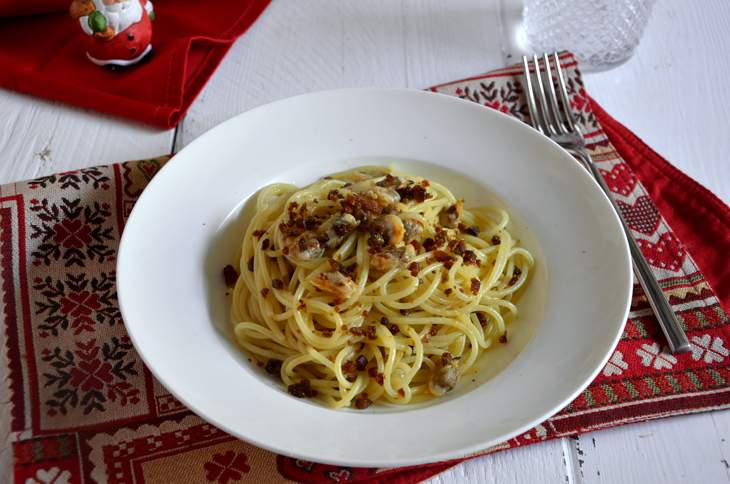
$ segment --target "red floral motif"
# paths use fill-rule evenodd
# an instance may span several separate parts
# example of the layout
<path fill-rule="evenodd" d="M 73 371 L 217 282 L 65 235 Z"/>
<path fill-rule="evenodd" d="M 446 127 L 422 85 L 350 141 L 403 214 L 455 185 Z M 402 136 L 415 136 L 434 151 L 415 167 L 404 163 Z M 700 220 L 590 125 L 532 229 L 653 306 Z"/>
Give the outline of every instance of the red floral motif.
<path fill-rule="evenodd" d="M 572 96 L 570 101 L 571 107 L 574 111 L 581 112 L 589 112 L 589 104 L 587 94 L 584 88 L 581 85 L 576 93 Z"/>
<path fill-rule="evenodd" d="M 94 331 L 96 323 L 102 323 L 113 325 L 121 321 L 121 316 L 118 308 L 117 299 L 114 283 L 115 273 L 111 272 L 88 278 L 87 274 L 83 273 L 77 276 L 68 273 L 64 279 L 55 281 L 49 276 L 44 279 L 35 276 L 33 287 L 44 298 L 35 302 L 36 308 L 35 314 L 44 316 L 37 328 L 42 330 L 41 336 L 45 337 L 49 335 L 58 336 L 61 330 L 65 330 L 71 327 L 76 335 L 80 334 L 85 331 Z"/>
<path fill-rule="evenodd" d="M 79 220 L 71 220 L 65 219 L 54 225 L 53 229 L 55 234 L 53 239 L 57 244 L 61 244 L 67 248 L 80 248 L 92 241 L 91 240 L 91 230 L 89 226 L 84 224 Z"/>
<path fill-rule="evenodd" d="M 483 81 L 474 82 L 462 89 L 458 87 L 455 91 L 455 95 L 461 98 L 475 102 L 507 114 L 510 114 L 524 120 L 528 118 L 526 107 L 524 102 L 519 102 L 523 94 L 523 90 L 521 84 L 516 81 L 508 81 L 500 85 L 493 81 L 489 82 Z"/>
<path fill-rule="evenodd" d="M 455 96 L 481 104 L 504 113 L 510 114 L 525 122 L 529 122 L 529 118 L 521 75 L 515 75 L 509 80 L 502 79 L 498 81 L 487 78 L 464 82 L 452 91 Z M 568 75 L 566 87 L 575 119 L 586 133 L 600 129 L 590 107 L 590 99 L 585 90 L 581 80 L 577 76 Z M 451 93 L 449 86 L 442 88 L 433 88 L 432 91 Z"/>
<path fill-rule="evenodd" d="M 37 217 L 37 223 L 30 223 L 31 230 L 30 234 L 33 260 L 34 265 L 50 265 L 52 260 L 63 260 L 66 267 L 77 265 L 83 268 L 89 260 L 101 263 L 114 257 L 116 244 L 113 226 L 113 219 L 109 204 L 96 202 L 84 205 L 81 198 L 73 200 L 62 197 L 60 203 L 51 203 L 46 197 L 29 206 L 29 210 Z"/>
<path fill-rule="evenodd" d="M 61 298 L 61 310 L 66 314 L 70 314 L 73 316 L 78 316 L 85 315 L 87 316 L 100 307 L 99 299 L 97 295 L 93 294 L 88 291 L 84 291 L 79 293 L 74 292 L 70 293 L 68 297 Z"/>
<path fill-rule="evenodd" d="M 488 101 L 483 104 L 488 107 L 499 111 L 503 113 L 509 114 L 509 107 L 496 101 L 490 102 Z"/>
<path fill-rule="evenodd" d="M 48 416 L 53 416 L 60 412 L 64 416 L 72 409 L 81 408 L 85 415 L 95 411 L 104 411 L 106 401 L 118 402 L 122 406 L 140 403 L 139 389 L 134 388 L 127 378 L 138 373 L 136 368 L 139 364 L 128 337 L 112 337 L 110 341 L 99 346 L 96 339 L 76 343 L 76 348 L 72 351 L 58 347 L 42 350 L 42 360 L 49 363 L 55 371 L 43 374 L 46 387 L 55 387 L 53 397 L 45 402 Z"/>
<path fill-rule="evenodd" d="M 74 330 L 74 334 L 78 335 L 84 332 L 94 332 L 94 320 L 87 316 L 80 316 L 73 319 L 71 325 Z"/>
<path fill-rule="evenodd" d="M 250 472 L 250 467 L 247 463 L 247 456 L 243 453 L 236 453 L 232 449 L 223 453 L 215 454 L 212 459 L 204 464 L 204 468 L 206 472 L 206 479 L 210 482 L 216 482 L 220 484 L 225 484 L 231 480 L 236 481 L 242 478 L 243 474 Z"/>
<path fill-rule="evenodd" d="M 70 372 L 71 376 L 70 382 L 73 386 L 80 387 L 84 391 L 88 391 L 92 389 L 102 389 L 106 383 L 110 383 L 114 377 L 110 374 L 111 365 L 107 363 L 102 364 L 100 360 L 95 359 L 90 361 L 80 361 L 78 367 L 72 368 Z"/>
<path fill-rule="evenodd" d="M 571 107 L 574 117 L 585 133 L 591 132 L 600 129 L 600 127 L 590 107 L 590 103 L 588 95 L 584 88 L 582 81 L 579 77 L 568 76 L 566 83 L 566 87 L 570 101 Z"/>

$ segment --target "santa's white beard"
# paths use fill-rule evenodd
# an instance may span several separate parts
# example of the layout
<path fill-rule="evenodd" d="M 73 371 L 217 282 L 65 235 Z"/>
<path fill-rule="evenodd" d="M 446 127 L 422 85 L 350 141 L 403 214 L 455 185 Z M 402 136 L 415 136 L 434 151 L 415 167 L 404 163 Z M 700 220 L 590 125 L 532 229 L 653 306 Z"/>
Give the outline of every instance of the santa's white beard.
<path fill-rule="evenodd" d="M 114 30 L 115 34 L 123 31 L 132 25 L 140 21 L 142 17 L 143 10 L 139 0 L 127 0 L 123 2 L 115 3 L 109 5 L 105 5 L 102 0 L 94 0 L 96 9 L 106 17 L 108 25 Z"/>

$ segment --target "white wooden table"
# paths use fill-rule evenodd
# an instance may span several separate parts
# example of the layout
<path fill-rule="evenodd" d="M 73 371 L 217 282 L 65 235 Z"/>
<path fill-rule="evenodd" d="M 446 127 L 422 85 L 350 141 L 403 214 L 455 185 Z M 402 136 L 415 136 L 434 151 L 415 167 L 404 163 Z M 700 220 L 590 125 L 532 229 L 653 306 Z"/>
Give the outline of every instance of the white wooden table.
<path fill-rule="evenodd" d="M 340 87 L 371 86 L 420 88 L 478 73 L 504 65 L 498 15 L 500 1 L 513 9 L 512 0 L 339 0 L 275 0 L 258 22 L 235 46 L 191 108 L 178 137 L 182 146 L 230 116 L 270 101 L 305 92 Z M 730 75 L 730 1 L 716 0 L 693 3 L 680 0 L 665 0 L 657 4 L 642 43 L 632 60 L 612 71 L 585 75 L 588 90 L 604 108 L 677 166 L 730 203 L 730 89 L 726 86 Z M 730 412 L 716 412 L 639 424 L 584 435 L 579 438 L 556 440 L 469 461 L 432 479 L 432 483 L 459 482 L 730 482 Z M 174 130 L 164 131 L 0 89 L 0 184 L 66 170 L 169 153 L 173 142 Z"/>

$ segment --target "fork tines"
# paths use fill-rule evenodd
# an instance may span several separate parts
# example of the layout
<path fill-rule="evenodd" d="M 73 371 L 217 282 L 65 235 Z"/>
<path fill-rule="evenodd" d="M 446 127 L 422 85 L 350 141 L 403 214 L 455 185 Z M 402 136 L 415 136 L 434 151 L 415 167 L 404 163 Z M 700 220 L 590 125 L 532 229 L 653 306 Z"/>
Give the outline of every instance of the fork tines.
<path fill-rule="evenodd" d="M 535 54 L 530 61 L 527 56 L 523 56 L 523 66 L 525 73 L 527 103 L 533 126 L 544 134 L 550 136 L 572 134 L 577 132 L 570 106 L 565 80 L 558 53 L 554 52 L 550 57 L 546 52 L 542 56 L 542 60 Z M 556 81 L 558 86 L 557 93 L 555 85 Z M 561 97 L 558 101 L 558 92 Z M 554 69 L 556 76 L 552 73 Z"/>

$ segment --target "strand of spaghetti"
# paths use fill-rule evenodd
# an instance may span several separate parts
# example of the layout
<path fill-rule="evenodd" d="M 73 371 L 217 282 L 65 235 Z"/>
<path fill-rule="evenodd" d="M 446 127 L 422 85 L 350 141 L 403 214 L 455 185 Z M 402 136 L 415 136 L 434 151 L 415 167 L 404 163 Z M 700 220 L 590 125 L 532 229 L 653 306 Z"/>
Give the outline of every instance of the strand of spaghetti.
<path fill-rule="evenodd" d="M 386 284 L 396 275 L 400 268 L 394 267 L 380 277 L 376 280 L 364 288 L 364 293 L 368 294 L 373 292 L 377 289 Z"/>
<path fill-rule="evenodd" d="M 338 345 L 338 341 L 332 341 L 330 338 L 316 334 L 314 328 L 313 324 L 309 324 L 307 322 L 311 323 L 311 319 L 308 315 L 306 322 L 301 311 L 297 310 L 294 313 L 294 321 L 302 336 L 307 343 L 312 346 L 323 349 L 327 349 L 336 348 Z"/>
<path fill-rule="evenodd" d="M 270 338 L 282 344 L 286 338 L 277 323 L 273 318 L 264 316 L 262 317 L 259 313 L 257 319 L 263 319 L 269 331 Z M 245 315 L 239 313 L 236 321 L 241 321 L 249 318 L 241 318 Z M 241 291 L 246 290 L 242 288 Z"/>
<path fill-rule="evenodd" d="M 360 393 L 367 385 L 368 380 L 368 376 L 361 374 L 359 374 L 356 379 L 352 386 L 349 390 L 345 392 L 341 400 L 335 404 L 335 408 L 341 408 L 349 405 L 356 395 Z"/>
<path fill-rule="evenodd" d="M 329 372 L 334 376 L 336 375 L 336 368 L 333 362 L 328 359 L 315 349 L 311 347 L 307 348 L 307 353 L 311 357 L 313 362 L 317 362 Z"/>
<path fill-rule="evenodd" d="M 407 322 L 409 325 L 423 324 L 427 325 L 435 323 L 441 325 L 454 327 L 460 330 L 469 337 L 477 340 L 480 336 L 476 328 L 473 324 L 456 319 L 444 318 L 439 317 L 437 318 L 407 318 Z M 400 321 L 402 319 L 396 318 L 394 322 Z M 401 318 L 405 320 L 406 318 Z"/>
<path fill-rule="evenodd" d="M 292 355 L 284 360 L 282 364 L 281 375 L 283 382 L 287 385 L 294 383 L 292 376 L 295 374 L 294 369 L 299 366 L 312 360 L 312 356 L 306 353 L 304 354 Z"/>
<path fill-rule="evenodd" d="M 347 346 L 340 350 L 335 359 L 334 362 L 335 375 L 338 381 L 340 388 L 341 394 L 343 390 L 351 387 L 351 383 L 347 379 L 342 370 L 342 366 L 345 359 L 349 358 L 353 355 L 354 351 L 351 347 Z"/>
<path fill-rule="evenodd" d="M 267 328 L 260 325 L 256 323 L 250 322 L 239 322 L 235 327 L 240 329 L 237 330 L 246 334 L 247 338 L 258 339 L 274 339 L 273 333 Z"/>
<path fill-rule="evenodd" d="M 470 329 L 466 331 L 463 331 L 465 335 L 469 340 L 469 355 L 466 361 L 460 361 L 460 370 L 462 373 L 467 371 L 474 363 L 479 354 L 479 348 L 485 346 L 485 343 L 483 339 L 483 334 L 475 328 L 466 315 L 461 315 L 459 319 L 461 324 L 459 328 Z"/>
<path fill-rule="evenodd" d="M 513 315 L 517 315 L 517 309 L 515 305 L 511 302 L 507 300 L 503 299 L 493 298 L 486 294 L 482 298 L 480 302 L 480 306 L 476 309 L 478 311 L 480 307 L 497 306 L 497 308 L 503 308 L 509 312 Z"/>
<path fill-rule="evenodd" d="M 397 397 L 397 391 L 392 387 L 391 376 L 395 362 L 396 353 L 395 342 L 391 334 L 381 326 L 376 327 L 376 335 L 383 341 L 383 345 L 386 349 L 385 352 L 388 358 L 385 360 L 384 373 L 384 389 L 387 394 L 393 397 Z"/>
<path fill-rule="evenodd" d="M 243 347 L 252 353 L 256 354 L 268 359 L 281 359 L 288 356 L 287 348 L 283 346 L 279 347 L 276 352 L 253 344 L 246 339 L 243 333 L 239 332 L 234 329 L 234 333 L 236 337 L 236 341 Z"/>
<path fill-rule="evenodd" d="M 492 318 L 492 322 L 496 325 L 498 335 L 504 334 L 505 326 L 504 320 L 502 316 L 498 311 L 491 307 L 487 306 L 481 306 L 478 308 L 480 312 L 488 314 Z M 491 340 L 487 340 L 487 336 L 485 333 L 485 340 L 489 343 L 483 347 L 487 348 L 491 343 Z"/>
<path fill-rule="evenodd" d="M 454 340 L 448 343 L 448 352 L 460 358 L 463 354 L 466 347 L 466 343 L 467 339 L 464 334 L 456 334 Z M 481 335 L 484 333 L 480 331 Z M 477 328 L 481 328 L 478 325 Z"/>
<path fill-rule="evenodd" d="M 428 287 L 417 297 L 411 301 L 404 303 L 396 301 L 388 300 L 386 301 L 387 305 L 395 309 L 410 309 L 422 305 L 433 293 L 436 289 L 439 283 L 439 278 L 433 277 Z M 441 266 L 444 265 L 441 263 L 437 263 Z"/>
<path fill-rule="evenodd" d="M 400 281 L 399 284 L 405 287 L 399 291 L 389 291 L 389 286 L 387 283 L 382 285 L 378 288 L 378 293 L 373 295 L 364 295 L 360 296 L 360 300 L 364 302 L 374 302 L 385 298 L 389 300 L 396 300 L 404 298 L 414 293 L 418 288 L 419 284 L 417 279 L 409 276 L 405 281 Z"/>
<path fill-rule="evenodd" d="M 444 309 L 437 305 L 446 304 L 443 297 L 436 298 L 438 293 L 434 293 L 433 300 L 434 298 L 433 305 L 431 300 L 421 303 L 420 306 L 421 307 L 430 313 L 438 316 L 449 317 L 454 317 L 464 312 L 471 312 L 478 304 L 478 300 L 474 300 L 469 304 L 458 307 L 454 309 Z"/>
<path fill-rule="evenodd" d="M 416 332 L 410 327 L 408 327 L 406 332 L 410 338 L 413 342 L 413 347 L 416 353 L 415 361 L 413 363 L 408 380 L 412 380 L 421 368 L 423 363 L 423 354 L 424 356 L 423 344 L 421 340 L 418 336 Z"/>
<path fill-rule="evenodd" d="M 242 292 L 245 288 L 245 284 L 240 277 L 236 282 L 233 291 L 231 313 L 231 319 L 235 322 L 243 320 L 251 319 L 247 310 L 247 306 L 239 302 L 246 297 Z"/>
<path fill-rule="evenodd" d="M 506 264 L 509 253 L 508 242 L 505 240 L 500 244 L 491 273 L 489 275 L 483 283 L 484 287 L 488 290 L 492 288 L 496 284 L 503 272 Z M 509 237 L 507 234 L 502 234 L 505 239 Z"/>

